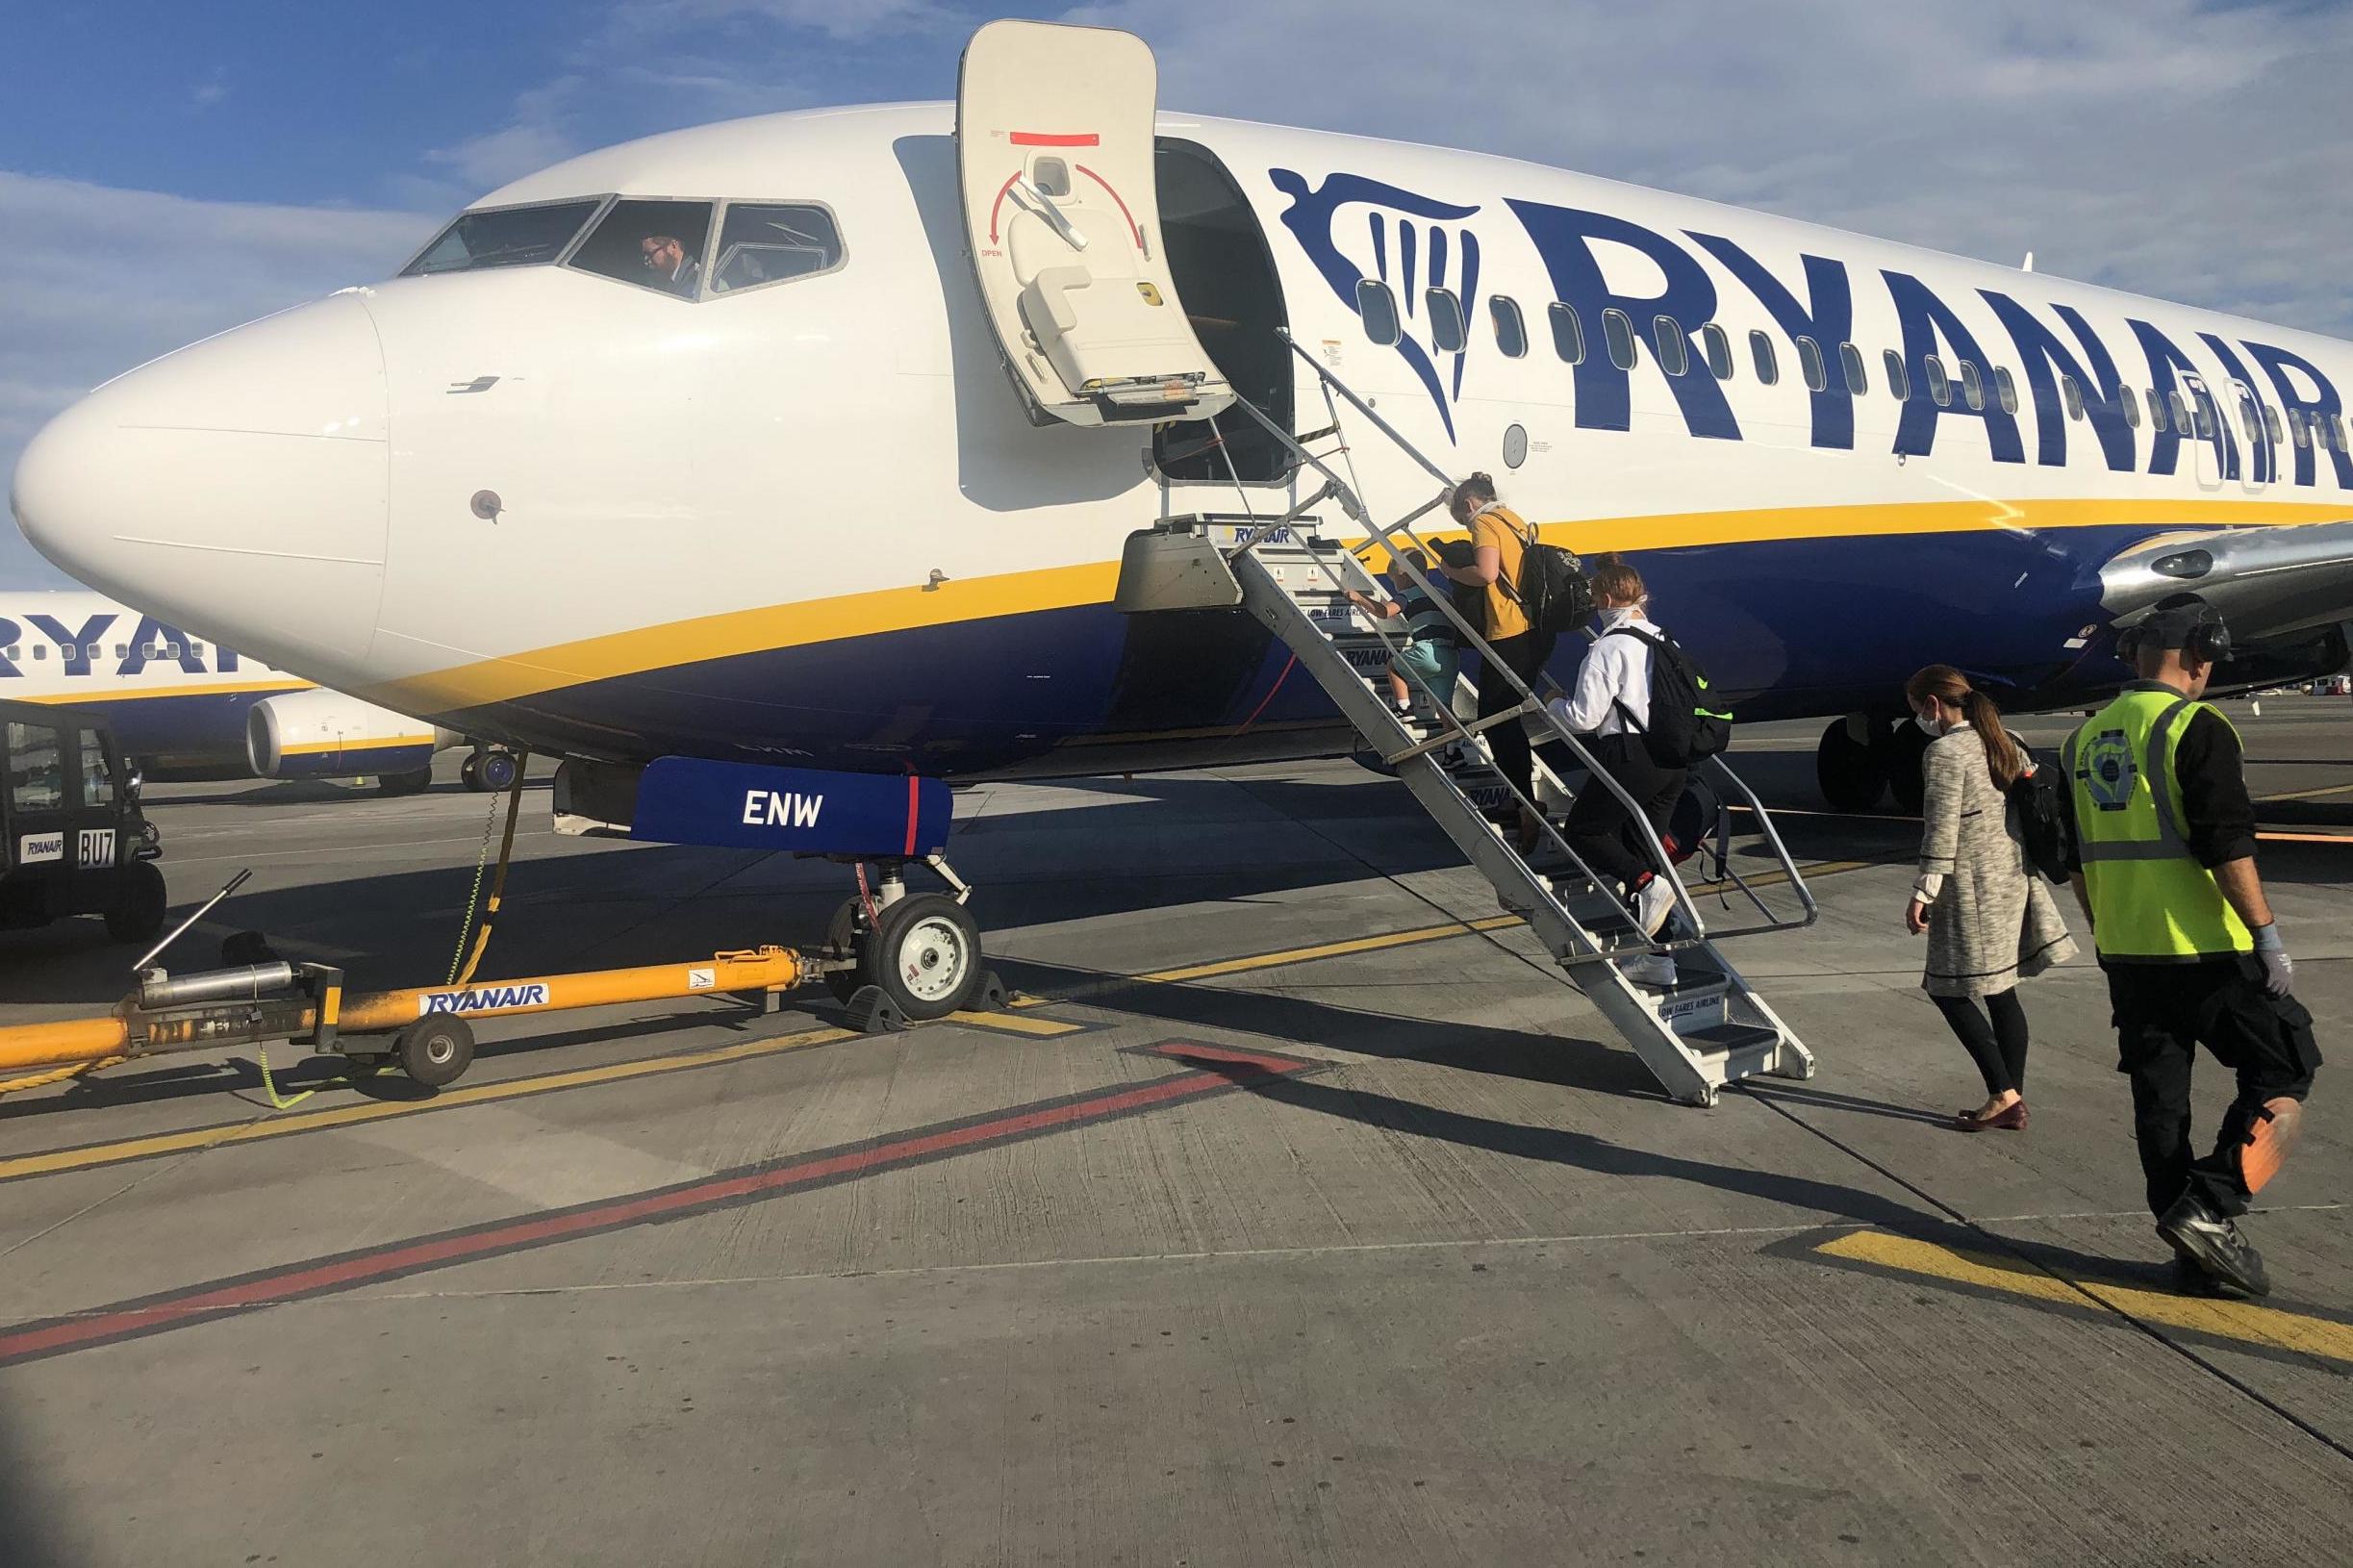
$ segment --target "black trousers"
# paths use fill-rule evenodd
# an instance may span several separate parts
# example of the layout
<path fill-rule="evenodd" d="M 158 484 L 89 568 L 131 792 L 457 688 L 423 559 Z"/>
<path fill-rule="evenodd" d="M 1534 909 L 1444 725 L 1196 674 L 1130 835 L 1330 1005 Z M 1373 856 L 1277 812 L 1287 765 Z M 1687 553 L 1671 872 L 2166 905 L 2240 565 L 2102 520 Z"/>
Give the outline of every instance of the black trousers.
<path fill-rule="evenodd" d="M 1529 800 L 1534 801 L 1531 750 L 1523 721 L 1499 724 L 1484 731 L 1497 771 Z M 1553 649 L 1554 637 L 1532 632 L 1489 643 L 1497 658 L 1511 669 L 1530 689 L 1542 695 L 1537 676 Z M 1524 699 L 1508 681 L 1482 669 L 1478 685 L 1478 716 L 1483 719 L 1511 708 Z"/>
<path fill-rule="evenodd" d="M 1562 835 L 1571 849 L 1598 873 L 1632 888 L 1647 874 L 1660 869 L 1627 807 L 1607 786 L 1595 780 L 1579 793 L 1563 823 Z M 1663 768 L 1654 761 L 1640 736 L 1623 734 L 1600 737 L 1587 745 L 1597 763 L 1628 792 L 1656 831 L 1663 832 L 1687 781 L 1686 770 Z"/>
<path fill-rule="evenodd" d="M 2022 1093 L 2029 1034 L 2026 1017 L 2014 988 L 1984 997 L 1984 1008 L 1967 997 L 1931 997 L 1977 1066 L 1990 1098 L 2009 1092 Z"/>
<path fill-rule="evenodd" d="M 2292 998 L 2272 998 L 2264 988 L 2262 964 L 2250 956 L 2180 963 L 2113 963 L 2106 966 L 2119 1045 L 2118 1070 L 2131 1077 L 2136 1131 L 2151 1213 L 2161 1215 L 2189 1188 L 2220 1215 L 2243 1214 L 2249 1198 L 2239 1175 L 2238 1155 L 2263 1103 L 2275 1096 L 2303 1100 L 2321 1063 L 2308 1010 Z M 2189 1094 L 2195 1046 L 2201 1044 L 2237 1075 L 2237 1092 L 2212 1153 L 2192 1159 Z"/>

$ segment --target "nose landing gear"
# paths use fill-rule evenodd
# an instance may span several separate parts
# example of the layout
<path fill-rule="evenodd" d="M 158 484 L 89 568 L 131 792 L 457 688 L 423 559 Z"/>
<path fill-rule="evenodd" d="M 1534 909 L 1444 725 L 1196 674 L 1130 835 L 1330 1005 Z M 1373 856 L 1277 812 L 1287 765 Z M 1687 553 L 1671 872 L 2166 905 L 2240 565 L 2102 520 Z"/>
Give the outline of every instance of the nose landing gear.
<path fill-rule="evenodd" d="M 1002 985 L 983 965 L 980 931 L 964 902 L 971 892 L 939 856 L 923 861 L 946 882 L 950 893 L 909 893 L 904 882 L 905 861 L 880 861 L 870 888 L 866 862 L 857 863 L 861 890 L 836 910 L 826 933 L 823 982 L 864 1029 L 888 1029 L 903 1022 L 935 1019 L 983 1003 L 1001 1006 Z"/>

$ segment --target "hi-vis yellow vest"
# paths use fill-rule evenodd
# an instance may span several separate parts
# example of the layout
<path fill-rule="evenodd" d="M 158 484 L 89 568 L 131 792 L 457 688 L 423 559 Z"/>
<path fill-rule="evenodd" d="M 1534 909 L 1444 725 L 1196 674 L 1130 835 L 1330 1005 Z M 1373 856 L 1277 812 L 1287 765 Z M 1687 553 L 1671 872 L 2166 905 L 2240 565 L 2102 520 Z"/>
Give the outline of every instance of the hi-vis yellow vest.
<path fill-rule="evenodd" d="M 2090 898 L 2096 948 L 2103 958 L 2146 962 L 2182 962 L 2252 951 L 2252 935 L 2188 846 L 2175 759 L 2181 735 L 2195 712 L 2211 708 L 2164 688 L 2127 690 L 2070 736 L 2062 763 L 2071 790 L 2079 851 Z"/>

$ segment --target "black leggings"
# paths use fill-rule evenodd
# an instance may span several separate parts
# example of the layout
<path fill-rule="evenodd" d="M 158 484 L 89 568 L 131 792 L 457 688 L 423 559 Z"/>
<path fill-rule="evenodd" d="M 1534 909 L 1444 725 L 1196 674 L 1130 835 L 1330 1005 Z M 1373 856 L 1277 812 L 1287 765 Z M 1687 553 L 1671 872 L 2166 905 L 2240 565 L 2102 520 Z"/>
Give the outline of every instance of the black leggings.
<path fill-rule="evenodd" d="M 2026 1017 L 2014 988 L 1984 997 L 1984 1012 L 1968 998 L 1931 997 L 1978 1067 L 1990 1098 L 2013 1091 L 2022 1094 L 2029 1032 Z"/>
<path fill-rule="evenodd" d="M 1496 771 L 1531 801 L 1535 800 L 1531 748 L 1524 721 L 1515 721 L 1484 730 Z M 1554 646 L 1555 637 L 1531 632 L 1494 641 L 1490 645 L 1498 660 L 1509 667 L 1531 691 L 1539 690 L 1537 676 Z M 1478 689 L 1478 716 L 1483 719 L 1520 704 L 1522 696 L 1503 675 L 1481 668 Z"/>
<path fill-rule="evenodd" d="M 1593 778 L 1577 796 L 1561 827 L 1567 846 L 1602 877 L 1614 879 L 1631 891 L 1658 868 L 1625 804 L 1600 778 Z M 1654 761 L 1640 736 L 1624 734 L 1595 738 L 1587 746 L 1597 764 L 1627 791 L 1657 832 L 1663 834 L 1687 782 L 1685 770 L 1663 768 Z"/>

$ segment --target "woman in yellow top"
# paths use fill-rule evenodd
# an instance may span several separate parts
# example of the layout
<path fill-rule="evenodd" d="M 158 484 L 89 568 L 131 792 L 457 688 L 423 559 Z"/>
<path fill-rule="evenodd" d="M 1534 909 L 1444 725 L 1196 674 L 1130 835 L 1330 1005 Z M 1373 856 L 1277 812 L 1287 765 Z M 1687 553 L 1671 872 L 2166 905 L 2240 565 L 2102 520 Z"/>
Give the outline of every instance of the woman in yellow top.
<path fill-rule="evenodd" d="M 1516 592 L 1525 549 L 1535 537 L 1534 528 L 1499 501 L 1492 478 L 1483 472 L 1472 474 L 1457 486 L 1450 501 L 1455 521 L 1471 530 L 1474 552 L 1470 565 L 1441 569 L 1452 581 L 1484 589 L 1481 633 L 1495 653 L 1531 691 L 1539 687 L 1539 673 L 1553 649 L 1554 637 L 1534 631 Z M 1529 801 L 1534 800 L 1531 753 L 1524 725 L 1512 721 L 1484 731 L 1497 771 Z M 1502 678 L 1483 678 L 1479 683 L 1478 713 L 1483 719 L 1521 702 L 1521 694 Z M 1518 812 L 1518 830 L 1523 849 L 1533 848 L 1539 829 L 1532 812 L 1523 805 Z"/>

